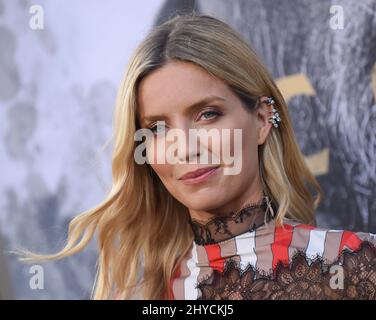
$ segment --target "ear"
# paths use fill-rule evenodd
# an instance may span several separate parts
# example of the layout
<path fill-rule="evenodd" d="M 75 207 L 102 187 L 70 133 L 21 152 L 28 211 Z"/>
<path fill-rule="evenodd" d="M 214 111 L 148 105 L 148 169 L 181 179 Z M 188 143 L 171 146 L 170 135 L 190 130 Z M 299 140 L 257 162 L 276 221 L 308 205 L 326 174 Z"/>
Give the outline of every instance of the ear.
<path fill-rule="evenodd" d="M 262 145 L 265 142 L 268 135 L 272 127 L 272 123 L 269 122 L 269 118 L 271 114 L 272 105 L 268 105 L 264 102 L 262 102 L 269 98 L 263 95 L 260 99 L 260 105 L 258 109 L 256 111 L 257 127 L 258 135 L 258 145 Z"/>

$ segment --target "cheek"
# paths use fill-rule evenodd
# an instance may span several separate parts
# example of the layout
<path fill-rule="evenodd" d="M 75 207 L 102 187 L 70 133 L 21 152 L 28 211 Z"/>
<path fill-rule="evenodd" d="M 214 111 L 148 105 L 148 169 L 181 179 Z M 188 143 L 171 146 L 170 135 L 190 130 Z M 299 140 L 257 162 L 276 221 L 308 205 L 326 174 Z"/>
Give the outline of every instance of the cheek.
<path fill-rule="evenodd" d="M 215 145 L 212 149 L 213 153 L 220 154 L 222 161 L 225 165 L 229 165 L 235 161 L 241 162 L 245 159 L 253 158 L 253 154 L 257 157 L 257 154 L 255 155 L 255 151 L 257 151 L 257 142 L 255 134 L 255 130 L 247 126 L 239 127 L 234 127 L 229 130 L 223 130 L 221 136 L 219 144 L 221 147 L 219 150 Z"/>
<path fill-rule="evenodd" d="M 239 142 L 235 141 L 234 129 L 226 130 L 221 130 L 220 138 L 218 144 L 214 146 L 212 152 L 221 156 L 221 162 L 225 165 L 230 165 L 233 161 L 233 157 L 235 156 L 234 151 L 234 149 L 235 145 Z M 221 146 L 218 149 L 217 145 Z"/>
<path fill-rule="evenodd" d="M 247 129 L 244 129 L 243 141 L 242 145 L 243 151 L 243 155 L 242 155 L 244 167 L 249 169 L 258 167 L 258 152 L 257 133 L 256 129 L 250 128 Z"/>
<path fill-rule="evenodd" d="M 146 154 L 149 161 L 149 164 L 154 171 L 158 176 L 167 189 L 171 189 L 173 187 L 175 178 L 174 173 L 174 166 L 177 164 L 169 164 L 166 157 L 166 148 L 168 147 L 168 143 L 166 141 L 155 139 L 150 143 L 146 145 L 146 150 L 147 150 Z"/>
<path fill-rule="evenodd" d="M 148 160 L 150 164 L 164 163 L 164 156 L 165 154 L 164 143 L 157 139 L 152 138 L 146 141 L 146 153 Z"/>
<path fill-rule="evenodd" d="M 152 168 L 162 181 L 167 183 L 173 177 L 172 172 L 173 174 L 173 166 L 168 164 L 152 164 L 150 165 Z"/>
<path fill-rule="evenodd" d="M 230 136 L 224 135 L 222 139 L 224 144 L 228 149 L 224 154 L 229 154 L 230 159 L 239 170 L 247 176 L 257 168 L 258 160 L 257 128 L 251 119 L 245 117 L 237 122 L 237 126 L 232 128 Z"/>
<path fill-rule="evenodd" d="M 220 164 L 222 159 L 221 158 L 221 154 L 223 139 L 221 131 L 218 131 L 218 134 L 215 134 L 211 136 L 208 140 L 204 142 L 204 140 L 200 141 L 200 148 L 204 150 L 208 153 L 208 164 Z M 206 161 L 205 163 L 202 164 L 206 164 Z"/>

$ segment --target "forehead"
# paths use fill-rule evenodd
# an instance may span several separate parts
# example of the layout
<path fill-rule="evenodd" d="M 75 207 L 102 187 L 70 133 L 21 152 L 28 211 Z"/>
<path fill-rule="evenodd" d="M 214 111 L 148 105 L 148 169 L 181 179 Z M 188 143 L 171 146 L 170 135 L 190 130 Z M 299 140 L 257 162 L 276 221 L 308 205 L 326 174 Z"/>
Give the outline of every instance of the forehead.
<path fill-rule="evenodd" d="M 229 95 L 229 90 L 225 83 L 206 72 L 207 71 L 193 63 L 185 62 L 171 62 L 166 65 L 154 71 L 143 79 L 140 84 L 138 94 L 138 112 L 141 117 L 152 114 L 176 112 L 183 108 L 192 104 L 199 100 L 211 95 L 220 95 L 225 97 Z"/>

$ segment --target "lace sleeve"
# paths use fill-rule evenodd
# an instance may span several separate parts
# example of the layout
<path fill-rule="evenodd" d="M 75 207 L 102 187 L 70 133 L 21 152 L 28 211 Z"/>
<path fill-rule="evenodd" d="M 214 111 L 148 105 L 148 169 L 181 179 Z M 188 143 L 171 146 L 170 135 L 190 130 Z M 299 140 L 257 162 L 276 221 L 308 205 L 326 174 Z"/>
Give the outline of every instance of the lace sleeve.
<path fill-rule="evenodd" d="M 250 265 L 242 272 L 234 260 L 228 260 L 223 273 L 214 270 L 212 274 L 197 285 L 201 292 L 200 300 L 208 299 L 217 300 L 252 300 L 269 299 L 328 300 L 365 299 L 376 300 L 376 246 L 370 242 L 364 241 L 358 249 L 354 251 L 344 250 L 335 262 L 327 265 L 321 258 L 311 259 L 301 252 L 295 254 L 289 265 L 279 264 L 275 270 L 274 274 L 269 276 L 261 274 Z"/>

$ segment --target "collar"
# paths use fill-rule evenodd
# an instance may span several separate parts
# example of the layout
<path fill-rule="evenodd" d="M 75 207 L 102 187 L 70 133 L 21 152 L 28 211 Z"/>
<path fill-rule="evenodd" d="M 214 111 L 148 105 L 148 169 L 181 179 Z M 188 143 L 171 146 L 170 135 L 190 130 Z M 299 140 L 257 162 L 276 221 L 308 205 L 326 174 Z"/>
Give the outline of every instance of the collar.
<path fill-rule="evenodd" d="M 214 217 L 204 224 L 195 219 L 190 216 L 189 220 L 194 236 L 194 242 L 198 245 L 205 245 L 212 244 L 227 240 L 244 233 L 248 231 L 252 231 L 272 220 L 275 216 L 276 208 L 271 205 L 271 202 L 268 197 L 264 195 L 259 201 L 246 204 L 244 207 L 237 212 L 224 215 L 219 215 Z"/>

